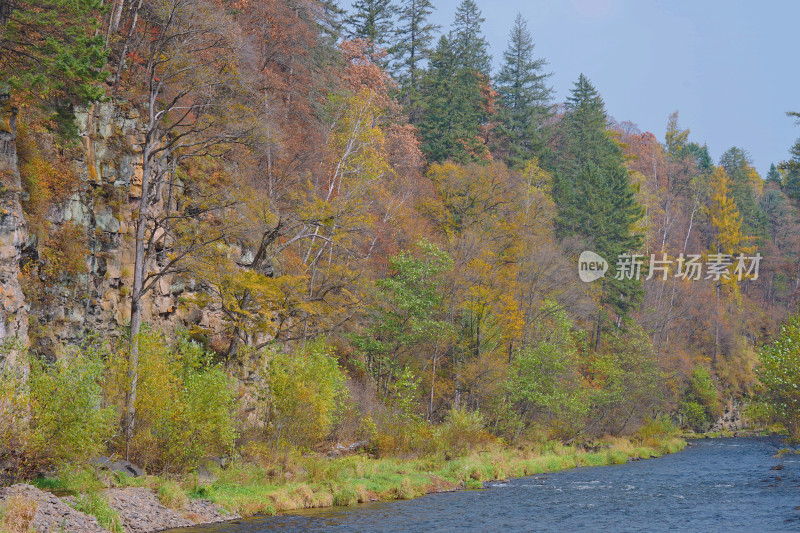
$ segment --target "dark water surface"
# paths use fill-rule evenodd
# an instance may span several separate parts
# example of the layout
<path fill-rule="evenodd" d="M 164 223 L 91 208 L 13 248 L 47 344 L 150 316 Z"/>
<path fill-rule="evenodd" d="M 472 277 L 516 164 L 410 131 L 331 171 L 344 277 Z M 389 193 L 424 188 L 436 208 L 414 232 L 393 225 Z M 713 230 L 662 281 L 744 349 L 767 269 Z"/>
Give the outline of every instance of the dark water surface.
<path fill-rule="evenodd" d="M 563 533 L 582 531 L 603 531 L 614 532 L 637 531 L 747 532 L 800 531 L 800 454 L 774 458 L 780 441 L 769 437 L 696 440 L 685 451 L 660 458 L 614 466 L 583 468 L 487 485 L 487 490 L 428 495 L 417 500 L 366 504 L 355 507 L 303 511 L 275 517 L 259 517 L 234 523 L 175 531 L 213 533 L 301 532 L 509 531 L 553 531 Z"/>

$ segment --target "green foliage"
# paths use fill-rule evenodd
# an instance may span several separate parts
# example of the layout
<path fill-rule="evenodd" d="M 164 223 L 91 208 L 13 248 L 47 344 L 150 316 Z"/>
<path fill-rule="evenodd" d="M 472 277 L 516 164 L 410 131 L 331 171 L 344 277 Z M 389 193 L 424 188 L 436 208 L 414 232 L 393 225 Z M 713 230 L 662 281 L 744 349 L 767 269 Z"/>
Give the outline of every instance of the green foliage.
<path fill-rule="evenodd" d="M 496 81 L 496 87 L 503 105 L 500 114 L 501 123 L 500 134 L 508 144 L 509 162 L 516 166 L 520 166 L 526 161 L 541 154 L 543 150 L 543 124 L 550 114 L 550 101 L 552 90 L 546 84 L 549 74 L 544 74 L 543 69 L 547 63 L 543 58 L 535 59 L 533 55 L 534 44 L 525 19 L 518 13 L 514 26 L 511 31 L 509 45 L 503 56 L 503 63 Z"/>
<path fill-rule="evenodd" d="M 601 431 L 616 435 L 623 433 L 629 425 L 642 419 L 661 403 L 664 376 L 658 366 L 652 345 L 646 333 L 639 327 L 633 327 L 627 332 L 609 336 L 607 348 L 596 355 L 589 368 L 593 377 L 594 390 L 591 397 L 593 411 L 600 415 L 599 424 Z"/>
<path fill-rule="evenodd" d="M 619 255 L 636 252 L 643 242 L 643 236 L 637 232 L 635 226 L 643 215 L 643 208 L 638 204 L 620 148 L 607 129 L 608 120 L 602 98 L 586 77 L 581 74 L 566 104 L 566 113 L 557 134 L 564 147 L 555 160 L 553 197 L 558 207 L 557 232 L 561 237 L 579 236 L 593 250 L 613 264 Z M 641 283 L 633 277 L 617 279 L 613 272 L 608 274 L 602 281 L 601 310 L 595 329 L 595 346 L 599 345 L 600 333 L 609 326 L 606 308 L 617 317 L 625 319 L 638 304 L 642 296 Z"/>
<path fill-rule="evenodd" d="M 375 304 L 370 311 L 369 324 L 363 334 L 353 336 L 354 345 L 365 357 L 367 371 L 374 377 L 380 390 L 387 396 L 393 382 L 404 376 L 403 380 L 409 384 L 416 380 L 407 365 L 413 364 L 423 354 L 434 351 L 436 343 L 447 338 L 451 334 L 449 324 L 439 318 L 443 298 L 442 275 L 452 268 L 452 258 L 435 244 L 424 240 L 419 242 L 413 251 L 400 253 L 389 260 L 392 275 L 375 282 L 378 292 Z M 407 398 L 408 386 L 400 386 L 398 398 Z M 410 409 L 404 407 L 404 412 Z"/>
<path fill-rule="evenodd" d="M 267 370 L 271 395 L 271 406 L 269 412 L 269 426 L 271 436 L 278 445 L 287 444 L 304 447 L 310 446 L 328 435 L 337 421 L 347 397 L 346 377 L 330 347 L 320 338 L 293 352 L 275 352 L 269 362 Z"/>
<path fill-rule="evenodd" d="M 234 417 L 235 396 L 232 382 L 221 367 L 213 363 L 213 355 L 205 350 L 197 343 L 182 336 L 173 347 L 159 334 L 145 329 L 140 335 L 139 369 L 135 433 L 130 446 L 132 460 L 149 470 L 183 471 L 195 465 L 198 460 L 210 455 L 230 453 L 236 436 Z M 127 357 L 120 353 L 111 358 L 109 375 L 105 383 L 107 399 L 117 408 L 120 418 L 125 393 L 128 389 Z"/>
<path fill-rule="evenodd" d="M 100 526 L 108 530 L 112 533 L 123 533 L 124 531 L 119 514 L 111 507 L 103 494 L 95 490 L 93 490 L 77 495 L 71 504 L 76 510 L 80 511 L 96 518 Z"/>
<path fill-rule="evenodd" d="M 737 147 L 732 147 L 721 156 L 720 163 L 730 178 L 731 182 L 731 194 L 742 216 L 742 231 L 748 236 L 763 239 L 767 233 L 767 223 L 766 216 L 756 199 L 761 193 L 763 186 L 761 178 L 752 166 L 752 162 L 745 150 Z"/>
<path fill-rule="evenodd" d="M 395 10 L 391 0 L 356 0 L 352 6 L 352 13 L 344 21 L 349 31 L 349 39 L 364 39 L 370 41 L 370 50 L 373 54 L 377 49 L 387 49 L 389 45 L 389 37 L 393 32 L 393 24 L 392 20 Z"/>
<path fill-rule="evenodd" d="M 100 28 L 102 15 L 108 5 L 100 0 L 30 0 L 13 2 L 8 22 L 0 35 L 0 45 L 4 51 L 0 68 L 13 88 L 42 103 L 54 112 L 54 118 L 64 132 L 75 133 L 71 113 L 73 105 L 83 105 L 103 98 L 104 91 L 100 84 L 108 75 L 105 66 L 108 51 Z"/>
<path fill-rule="evenodd" d="M 65 463 L 80 463 L 99 453 L 112 432 L 112 409 L 101 407 L 101 382 L 104 368 L 98 351 L 88 348 L 84 350 L 73 349 L 64 354 L 53 364 L 42 358 L 30 357 L 30 373 L 26 382 L 30 408 L 30 430 L 29 454 L 40 462 Z"/>
<path fill-rule="evenodd" d="M 403 103 L 410 122 L 415 123 L 419 121 L 420 116 L 421 81 L 424 74 L 424 65 L 429 59 L 432 52 L 431 45 L 438 26 L 429 22 L 429 18 L 435 8 L 430 0 L 402 0 L 399 8 L 398 25 L 394 42 L 390 52 L 394 59 L 392 69 L 394 76 L 400 86 L 400 98 Z"/>
<path fill-rule="evenodd" d="M 679 406 L 679 412 L 684 417 L 686 425 L 696 431 L 707 431 L 714 418 L 719 415 L 720 408 L 717 389 L 708 368 L 703 365 L 698 365 L 694 370 Z"/>
<path fill-rule="evenodd" d="M 520 415 L 527 420 L 537 420 L 545 423 L 556 422 L 562 435 L 569 433 L 574 434 L 583 429 L 582 423 L 589 407 L 587 391 L 583 386 L 579 370 L 580 362 L 576 339 L 572 331 L 572 324 L 564 312 L 560 311 L 540 329 L 549 331 L 541 342 L 523 349 L 516 355 L 511 367 L 508 387 L 510 399 L 515 404 Z M 572 428 L 567 428 L 563 423 L 569 424 Z"/>
<path fill-rule="evenodd" d="M 800 441 L 800 315 L 794 314 L 781 327 L 780 333 L 774 341 L 762 348 L 759 355 L 761 364 L 757 371 L 758 376 L 764 389 L 763 397 L 770 406 L 775 417 L 786 429 L 791 439 Z"/>
<path fill-rule="evenodd" d="M 478 411 L 470 411 L 463 408 L 451 410 L 447 415 L 444 422 L 435 429 L 435 436 L 437 440 L 437 447 L 445 452 L 449 457 L 457 457 L 465 454 L 479 445 L 487 443 L 490 439 L 488 434 L 485 430 L 486 421 L 483 415 Z"/>
<path fill-rule="evenodd" d="M 494 97 L 490 85 L 490 60 L 487 43 L 482 33 L 481 26 L 484 20 L 473 0 L 463 0 L 457 10 L 452 32 L 448 35 L 442 35 L 432 56 L 423 84 L 423 119 L 419 125 L 423 151 L 429 162 L 440 162 L 450 159 L 458 162 L 485 161 L 490 158 L 481 126 L 487 123 L 492 110 Z"/>

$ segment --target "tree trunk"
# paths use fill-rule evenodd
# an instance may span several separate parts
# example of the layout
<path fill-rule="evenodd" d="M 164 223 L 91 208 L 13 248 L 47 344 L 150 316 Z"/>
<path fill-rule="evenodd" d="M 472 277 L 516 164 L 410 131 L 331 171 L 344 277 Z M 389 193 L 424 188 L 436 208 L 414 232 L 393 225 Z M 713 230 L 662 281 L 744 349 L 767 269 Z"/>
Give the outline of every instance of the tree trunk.
<path fill-rule="evenodd" d="M 143 294 L 145 271 L 145 236 L 147 221 L 147 216 L 151 169 L 150 158 L 151 151 L 148 142 L 146 142 L 143 158 L 142 186 L 135 240 L 135 256 L 133 285 L 131 295 L 131 319 L 130 326 L 128 371 L 129 389 L 126 398 L 125 434 L 126 442 L 126 457 L 129 461 L 130 444 L 135 428 L 135 404 L 137 395 L 138 377 L 139 334 L 141 326 L 142 310 L 141 302 Z"/>

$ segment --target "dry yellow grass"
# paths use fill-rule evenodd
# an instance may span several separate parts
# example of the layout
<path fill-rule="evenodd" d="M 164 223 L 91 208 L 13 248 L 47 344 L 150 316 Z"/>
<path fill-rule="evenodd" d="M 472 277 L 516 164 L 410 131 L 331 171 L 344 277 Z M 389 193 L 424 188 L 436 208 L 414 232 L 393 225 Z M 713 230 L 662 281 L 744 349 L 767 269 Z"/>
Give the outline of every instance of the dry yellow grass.
<path fill-rule="evenodd" d="M 0 530 L 4 533 L 28 533 L 33 530 L 31 525 L 37 508 L 36 502 L 28 499 L 20 495 L 14 495 L 7 499 L 0 509 Z"/>

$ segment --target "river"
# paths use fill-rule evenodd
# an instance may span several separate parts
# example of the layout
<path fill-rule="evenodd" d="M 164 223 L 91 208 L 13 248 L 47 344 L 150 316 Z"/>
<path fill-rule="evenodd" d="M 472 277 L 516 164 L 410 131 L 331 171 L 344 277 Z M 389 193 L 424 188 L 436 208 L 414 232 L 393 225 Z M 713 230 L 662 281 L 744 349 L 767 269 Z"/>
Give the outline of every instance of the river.
<path fill-rule="evenodd" d="M 271 517 L 260 517 L 223 524 L 175 531 L 206 533 L 310 532 L 503 531 L 550 531 L 562 533 L 581 531 L 625 532 L 630 531 L 755 532 L 800 531 L 800 454 L 775 457 L 780 441 L 772 438 L 695 439 L 685 451 L 660 458 L 614 466 L 584 468 L 487 484 L 486 489 L 429 495 L 415 500 L 366 504 L 354 507 L 310 510 Z"/>

